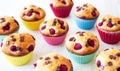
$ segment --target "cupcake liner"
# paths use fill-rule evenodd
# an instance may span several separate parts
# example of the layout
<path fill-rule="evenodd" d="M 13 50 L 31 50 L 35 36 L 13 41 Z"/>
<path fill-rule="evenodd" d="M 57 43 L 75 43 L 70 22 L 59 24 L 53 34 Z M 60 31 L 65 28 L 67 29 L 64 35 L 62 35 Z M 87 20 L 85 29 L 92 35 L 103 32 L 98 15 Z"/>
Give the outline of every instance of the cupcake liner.
<path fill-rule="evenodd" d="M 23 56 L 18 56 L 18 57 L 7 55 L 3 53 L 7 60 L 12 64 L 16 66 L 21 66 L 28 63 L 31 59 L 33 54 L 33 52 L 31 52 Z"/>
<path fill-rule="evenodd" d="M 44 38 L 47 43 L 51 45 L 57 45 L 61 44 L 64 40 L 67 34 L 66 32 L 65 34 L 60 36 L 54 37 L 47 36 L 43 35 Z"/>
<path fill-rule="evenodd" d="M 55 16 L 58 17 L 64 18 L 69 16 L 70 13 L 73 6 L 74 5 L 72 5 L 68 7 L 54 7 L 54 6 L 50 4 L 50 6 Z"/>
<path fill-rule="evenodd" d="M 115 44 L 119 42 L 120 40 L 120 32 L 109 32 L 99 29 L 96 25 L 97 30 L 102 41 L 109 44 Z"/>
<path fill-rule="evenodd" d="M 79 28 L 86 30 L 93 28 L 95 23 L 97 19 L 98 18 L 91 20 L 87 20 L 81 19 L 77 17 L 74 15 L 73 14 L 73 19 L 76 23 Z"/>
<path fill-rule="evenodd" d="M 70 58 L 73 62 L 81 64 L 85 64 L 88 63 L 92 61 L 96 53 L 97 52 L 92 53 L 88 55 L 83 55 L 85 56 L 74 54 L 70 52 L 66 49 L 66 51 L 69 59 Z"/>
<path fill-rule="evenodd" d="M 37 21 L 33 21 L 33 22 L 26 21 L 22 19 L 21 20 L 26 28 L 30 30 L 38 30 L 40 25 L 44 20 L 45 18 L 41 19 Z"/>

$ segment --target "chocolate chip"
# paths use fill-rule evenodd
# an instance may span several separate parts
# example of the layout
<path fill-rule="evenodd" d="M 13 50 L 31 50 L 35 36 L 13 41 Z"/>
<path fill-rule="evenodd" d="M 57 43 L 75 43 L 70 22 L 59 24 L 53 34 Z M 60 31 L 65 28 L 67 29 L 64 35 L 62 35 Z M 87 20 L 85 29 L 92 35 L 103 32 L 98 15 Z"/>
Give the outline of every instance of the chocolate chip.
<path fill-rule="evenodd" d="M 24 7 L 24 11 L 25 10 L 28 8 Z"/>
<path fill-rule="evenodd" d="M 40 13 L 36 11 L 33 12 L 36 13 L 38 15 L 40 15 Z"/>
<path fill-rule="evenodd" d="M 78 34 L 81 36 L 85 36 L 84 35 L 85 32 L 80 32 L 80 31 L 75 34 Z"/>
<path fill-rule="evenodd" d="M 82 10 L 85 10 L 85 8 L 81 7 Z"/>
<path fill-rule="evenodd" d="M 119 57 L 120 57 L 120 53 L 115 54 Z"/>
<path fill-rule="evenodd" d="M 9 36 L 12 38 L 15 36 L 13 35 Z"/>
<path fill-rule="evenodd" d="M 44 57 L 39 57 L 40 60 L 44 59 L 42 58 Z"/>
<path fill-rule="evenodd" d="M 88 7 L 87 4 L 83 4 L 83 7 Z"/>
<path fill-rule="evenodd" d="M 45 60 L 50 60 L 50 57 L 46 57 Z"/>
<path fill-rule="evenodd" d="M 51 61 L 50 60 L 46 60 L 45 63 L 47 65 L 51 63 Z"/>
<path fill-rule="evenodd" d="M 56 26 L 57 20 L 58 19 L 54 19 L 54 22 L 53 20 L 52 26 Z"/>
<path fill-rule="evenodd" d="M 102 19 L 102 22 L 106 21 L 106 19 Z"/>
<path fill-rule="evenodd" d="M 21 36 L 20 38 L 20 42 L 24 42 L 24 36 Z"/>
<path fill-rule="evenodd" d="M 13 39 L 11 40 L 15 42 L 17 40 L 15 38 L 11 38 Z"/>
<path fill-rule="evenodd" d="M 86 32 L 82 32 L 78 34 L 81 36 L 85 36 L 83 34 Z"/>
<path fill-rule="evenodd" d="M 113 65 L 112 62 L 108 62 L 108 66 L 112 66 Z"/>
<path fill-rule="evenodd" d="M 59 19 L 57 19 L 60 25 L 63 26 L 64 25 L 64 21 L 63 21 Z"/>
<path fill-rule="evenodd" d="M 15 42 L 16 40 L 12 34 L 11 39 L 11 40 Z"/>
<path fill-rule="evenodd" d="M 110 54 L 109 58 L 115 60 L 117 58 L 115 56 L 111 55 Z"/>
<path fill-rule="evenodd" d="M 54 56 L 54 59 L 59 59 L 58 56 Z"/>
<path fill-rule="evenodd" d="M 48 23 L 46 22 L 48 21 L 44 21 L 44 24 Z"/>
<path fill-rule="evenodd" d="M 40 20 L 38 18 L 34 18 L 35 21 Z"/>
<path fill-rule="evenodd" d="M 61 25 L 63 26 L 60 26 L 61 29 L 65 30 L 65 26 Z"/>
<path fill-rule="evenodd" d="M 0 23 L 1 23 L 5 22 L 5 18 L 0 18 Z"/>

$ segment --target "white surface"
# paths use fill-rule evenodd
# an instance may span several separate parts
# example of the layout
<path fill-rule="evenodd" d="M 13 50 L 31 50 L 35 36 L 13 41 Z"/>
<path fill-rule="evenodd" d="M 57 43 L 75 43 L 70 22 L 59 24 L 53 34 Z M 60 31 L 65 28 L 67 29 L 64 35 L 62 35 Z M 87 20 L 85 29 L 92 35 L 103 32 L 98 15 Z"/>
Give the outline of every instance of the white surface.
<path fill-rule="evenodd" d="M 64 49 L 65 48 L 64 43 L 60 45 L 56 46 L 52 46 L 46 43 L 44 39 L 42 38 L 40 33 L 37 31 L 30 31 L 25 28 L 19 19 L 19 15 L 21 10 L 22 10 L 24 6 L 29 6 L 27 5 L 33 4 L 38 6 L 42 8 L 46 11 L 46 19 L 48 19 L 54 17 L 55 17 L 51 10 L 49 6 L 49 0 L 2 0 L 0 3 L 0 16 L 8 15 L 10 16 L 14 16 L 16 18 L 20 25 L 20 32 L 27 32 L 33 35 L 36 39 L 36 46 L 33 57 L 29 63 L 23 66 L 14 66 L 10 64 L 9 63 L 4 57 L 4 55 L 3 57 L 0 51 L 0 71 L 33 71 L 33 64 L 37 59 L 37 57 L 38 59 L 40 55 L 41 56 L 51 53 L 55 52 L 67 57 L 67 56 Z M 100 16 L 102 16 L 106 14 L 110 14 L 115 16 L 120 17 L 120 0 L 74 0 L 74 6 L 73 8 L 77 5 L 81 3 L 90 3 L 94 5 L 100 12 Z M 97 71 L 95 65 L 95 58 L 94 60 L 87 64 L 79 64 L 73 63 L 74 71 Z M 97 35 L 100 41 L 100 46 L 99 51 L 103 50 L 105 48 L 109 48 L 114 47 L 119 48 L 120 43 L 113 45 L 111 45 L 101 42 L 101 39 L 99 37 L 97 32 L 95 28 L 92 29 L 87 31 L 89 31 L 92 32 Z M 77 27 L 75 23 L 72 19 L 71 14 L 69 17 L 65 18 L 69 24 L 70 29 L 68 34 L 71 33 L 78 31 L 83 31 Z"/>

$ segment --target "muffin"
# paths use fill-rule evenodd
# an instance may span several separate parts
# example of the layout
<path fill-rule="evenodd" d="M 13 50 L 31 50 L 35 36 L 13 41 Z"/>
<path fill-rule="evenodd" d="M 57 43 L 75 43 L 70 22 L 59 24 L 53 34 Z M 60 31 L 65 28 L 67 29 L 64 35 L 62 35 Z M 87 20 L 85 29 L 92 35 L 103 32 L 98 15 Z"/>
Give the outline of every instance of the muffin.
<path fill-rule="evenodd" d="M 41 8 L 37 6 L 33 5 L 29 5 L 28 7 L 24 7 L 24 8 L 21 13 L 20 16 L 20 18 L 26 28 L 30 30 L 38 30 L 39 29 L 39 25 L 43 22 L 46 15 L 45 11 Z"/>
<path fill-rule="evenodd" d="M 72 61 L 80 64 L 84 64 L 89 62 L 93 60 L 91 59 L 93 59 L 95 54 L 99 47 L 99 41 L 97 37 L 92 33 L 85 31 L 81 32 L 79 32 L 71 34 L 68 36 L 67 37 L 65 41 L 66 50 L 69 57 Z"/>
<path fill-rule="evenodd" d="M 110 15 L 106 15 L 102 17 L 97 21 L 96 26 L 96 28 L 99 34 L 102 41 L 108 44 L 115 44 L 119 42 L 120 40 L 120 18 Z"/>
<path fill-rule="evenodd" d="M 18 66 L 23 65 L 29 62 L 32 56 L 34 48 L 35 48 L 35 40 L 33 36 L 27 33 L 15 33 L 13 34 L 12 34 L 3 39 L 2 46 L 1 51 L 2 49 L 2 52 L 4 55 L 8 60 L 11 64 Z"/>
<path fill-rule="evenodd" d="M 53 12 L 56 17 L 60 17 L 63 18 L 68 17 L 74 4 L 72 0 L 51 0 L 50 6 Z"/>
<path fill-rule="evenodd" d="M 99 16 L 99 10 L 98 12 L 97 8 L 95 8 L 92 4 L 84 3 L 86 4 L 82 4 L 75 7 L 73 15 L 73 18 L 79 28 L 86 30 L 93 28 L 96 21 Z"/>
<path fill-rule="evenodd" d="M 0 45 L 2 41 L 7 35 L 8 35 L 18 31 L 19 29 L 19 25 L 16 19 L 12 16 L 1 16 L 0 19 Z"/>
<path fill-rule="evenodd" d="M 102 51 L 97 55 L 96 60 L 96 64 L 98 71 L 120 71 L 120 50 L 116 48 L 109 48 L 111 49 L 106 49 L 103 51 Z"/>
<path fill-rule="evenodd" d="M 54 54 L 56 53 L 52 54 L 49 54 L 45 56 L 39 58 L 34 64 L 34 71 L 73 71 L 72 68 L 73 70 L 72 65 L 72 64 L 70 60 L 66 58 L 59 54 Z"/>
<path fill-rule="evenodd" d="M 41 24 L 40 27 L 40 29 L 39 30 L 42 35 L 48 44 L 55 45 L 61 44 L 64 40 L 66 36 L 69 29 L 68 23 L 63 19 L 59 18 L 53 18 L 49 19 Z"/>

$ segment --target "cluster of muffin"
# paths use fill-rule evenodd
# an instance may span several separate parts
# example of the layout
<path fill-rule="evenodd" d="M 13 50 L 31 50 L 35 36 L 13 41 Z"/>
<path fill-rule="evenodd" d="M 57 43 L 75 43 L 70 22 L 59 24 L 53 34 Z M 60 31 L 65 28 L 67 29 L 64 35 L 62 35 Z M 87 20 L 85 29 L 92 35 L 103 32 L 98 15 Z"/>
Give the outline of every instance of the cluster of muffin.
<path fill-rule="evenodd" d="M 89 62 L 92 61 L 96 53 L 99 48 L 100 44 L 98 39 L 97 36 L 90 32 L 84 31 L 79 31 L 71 34 L 67 36 L 67 34 L 70 28 L 69 29 L 69 24 L 63 18 L 67 17 L 69 16 L 71 11 L 74 4 L 72 0 L 51 0 L 50 7 L 56 17 L 57 18 L 52 18 L 44 21 L 46 15 L 45 11 L 41 8 L 37 6 L 33 5 L 27 6 L 29 7 L 24 7 L 20 15 L 20 18 L 26 28 L 30 30 L 39 30 L 39 31 L 47 43 L 51 45 L 58 45 L 64 42 L 65 39 L 65 44 L 66 48 L 65 49 L 68 55 L 69 59 L 66 58 L 58 54 L 51 54 L 44 56 L 40 57 L 34 64 L 35 71 L 73 71 L 73 67 L 71 61 L 81 64 L 84 64 Z M 10 62 L 14 65 L 23 65 L 29 62 L 32 56 L 33 52 L 35 48 L 35 39 L 31 34 L 27 33 L 14 33 L 18 31 L 20 27 L 18 22 L 16 21 L 14 17 L 4 16 L 5 17 L 0 17 L 0 45 L 3 53 Z M 120 18 L 114 17 L 116 16 L 107 15 L 101 18 L 96 22 L 98 18 L 100 13 L 99 12 L 93 5 L 87 3 L 85 4 L 79 5 L 75 7 L 74 12 L 72 15 L 73 19 L 76 23 L 79 28 L 81 29 L 88 30 L 93 28 L 95 23 L 96 23 L 96 28 L 100 36 L 102 41 L 109 44 L 115 44 L 119 42 L 120 40 L 120 34 L 119 30 L 120 26 Z M 107 49 L 100 53 L 98 55 L 96 59 L 96 67 L 97 65 L 99 71 L 106 71 L 110 70 L 115 71 L 115 70 L 120 71 L 119 60 L 120 54 L 120 50 L 115 48 L 111 49 Z"/>

